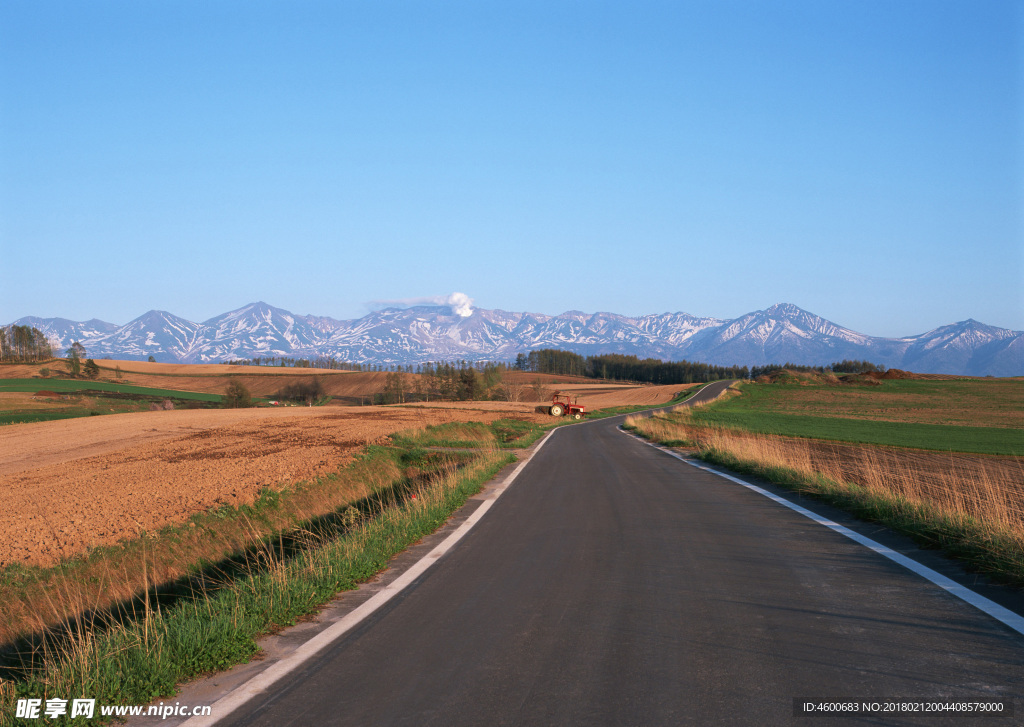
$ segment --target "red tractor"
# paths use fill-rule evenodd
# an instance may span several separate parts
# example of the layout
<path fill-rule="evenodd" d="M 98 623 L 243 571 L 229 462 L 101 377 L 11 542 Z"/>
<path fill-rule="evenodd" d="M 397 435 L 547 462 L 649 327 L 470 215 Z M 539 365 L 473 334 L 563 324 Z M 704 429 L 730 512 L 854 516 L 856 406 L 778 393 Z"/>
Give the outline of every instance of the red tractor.
<path fill-rule="evenodd" d="M 577 403 L 578 397 L 571 397 L 556 391 L 552 397 L 552 404 L 549 408 L 549 413 L 553 416 L 561 416 L 565 415 L 577 420 L 582 419 L 585 414 L 585 406 Z"/>

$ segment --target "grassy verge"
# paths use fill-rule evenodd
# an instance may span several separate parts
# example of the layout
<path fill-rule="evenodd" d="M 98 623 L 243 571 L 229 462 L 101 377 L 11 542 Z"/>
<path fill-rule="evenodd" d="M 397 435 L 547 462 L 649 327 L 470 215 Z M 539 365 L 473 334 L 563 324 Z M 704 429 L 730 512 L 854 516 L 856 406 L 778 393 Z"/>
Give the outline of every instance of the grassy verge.
<path fill-rule="evenodd" d="M 856 483 L 837 481 L 820 474 L 803 473 L 798 470 L 750 459 L 742 459 L 726 451 L 710 449 L 700 452 L 700 458 L 707 462 L 724 466 L 736 472 L 750 474 L 841 508 L 865 520 L 880 523 L 909 536 L 925 547 L 939 549 L 968 563 L 973 569 L 1018 587 L 1024 587 L 1024 541 L 1020 531 L 960 512 L 951 512 L 937 505 L 892 493 L 873 491 Z"/>
<path fill-rule="evenodd" d="M 452 423 L 431 426 L 417 430 L 410 430 L 393 435 L 392 439 L 397 445 L 405 447 L 439 447 L 459 449 L 471 449 L 491 447 L 502 449 L 519 449 L 528 447 L 537 441 L 549 428 L 568 422 L 555 420 L 553 424 L 541 425 L 529 421 L 513 419 L 498 419 L 487 424 L 478 422 Z"/>
<path fill-rule="evenodd" d="M 139 557 L 143 575 L 142 588 L 110 607 L 91 610 L 87 590 L 72 596 L 72 588 L 99 577 L 88 566 L 106 558 L 107 578 L 117 571 L 109 553 L 94 553 L 87 559 L 38 573 L 22 568 L 5 570 L 2 583 L 9 591 L 24 592 L 44 580 L 40 599 L 66 599 L 74 616 L 21 642 L 21 661 L 9 662 L 4 674 L 8 680 L 0 688 L 0 724 L 9 724 L 16 698 L 96 698 L 98 703 L 121 704 L 140 703 L 173 695 L 179 682 L 249 660 L 257 651 L 256 638 L 311 614 L 341 591 L 350 589 L 382 569 L 391 557 L 437 528 L 512 457 L 493 450 L 453 459 L 407 448 L 373 447 L 354 468 L 366 472 L 388 471 L 387 485 L 322 515 L 267 534 L 261 523 L 269 522 L 295 499 L 295 494 L 268 493 L 251 507 L 223 509 L 200 517 L 198 522 L 149 536 L 121 548 L 129 561 Z M 197 560 L 188 572 L 170 581 L 160 578 L 158 563 L 164 551 L 203 532 L 225 530 L 224 523 L 237 525 L 237 535 L 245 544 L 217 562 Z"/>
<path fill-rule="evenodd" d="M 1021 588 L 1024 584 L 1024 516 L 1019 464 L 975 470 L 966 476 L 954 460 L 947 469 L 914 470 L 918 457 L 864 447 L 860 466 L 850 466 L 850 446 L 831 458 L 825 445 L 767 435 L 750 434 L 705 426 L 696 412 L 676 412 L 668 415 L 627 420 L 627 428 L 663 445 L 692 447 L 701 459 L 741 473 L 750 474 L 849 511 L 860 518 L 882 524 L 910 536 L 926 547 L 937 548 L 965 562 L 969 567 Z"/>

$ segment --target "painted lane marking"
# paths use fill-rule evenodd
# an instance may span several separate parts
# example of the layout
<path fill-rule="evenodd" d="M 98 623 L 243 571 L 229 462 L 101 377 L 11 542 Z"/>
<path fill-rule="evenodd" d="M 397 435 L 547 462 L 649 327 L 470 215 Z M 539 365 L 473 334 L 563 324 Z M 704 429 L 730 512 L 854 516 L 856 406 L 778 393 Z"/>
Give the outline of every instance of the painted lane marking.
<path fill-rule="evenodd" d="M 711 473 L 752 490 L 860 544 L 904 567 L 993 618 L 1024 636 L 1024 617 L 998 604 L 924 565 L 873 540 L 790 501 L 739 478 L 685 458 L 679 454 L 635 436 L 620 427 L 620 431 L 691 466 Z"/>
<path fill-rule="evenodd" d="M 365 602 L 334 624 L 300 646 L 288 656 L 275 663 L 211 705 L 211 715 L 194 717 L 182 723 L 182 727 L 208 727 L 225 718 L 252 699 L 267 692 L 272 685 L 314 657 L 368 617 L 416 580 L 466 535 L 513 482 L 532 458 L 544 445 L 556 430 L 550 430 L 540 441 L 529 458 L 523 460 L 501 485 L 497 486 L 492 492 L 463 523 L 439 544 L 404 573 Z"/>

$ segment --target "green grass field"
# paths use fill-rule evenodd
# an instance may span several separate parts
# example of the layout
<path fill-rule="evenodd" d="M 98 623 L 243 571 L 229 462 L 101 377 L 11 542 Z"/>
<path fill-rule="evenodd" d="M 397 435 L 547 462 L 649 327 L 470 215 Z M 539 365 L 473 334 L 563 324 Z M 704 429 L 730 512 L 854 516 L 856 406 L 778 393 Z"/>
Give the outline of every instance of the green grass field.
<path fill-rule="evenodd" d="M 905 379 L 881 380 L 877 385 L 829 384 L 810 377 L 799 382 L 743 385 L 744 402 L 739 408 L 790 414 L 930 424 L 999 427 L 1024 429 L 1024 379 L 961 379 L 957 380 Z"/>
<path fill-rule="evenodd" d="M 995 455 L 1024 455 L 1024 427 L 1016 425 L 1024 410 L 1018 402 L 1024 399 L 1024 381 L 999 379 L 951 381 L 886 380 L 878 387 L 785 384 L 743 384 L 740 395 L 694 411 L 695 423 L 735 428 L 760 433 L 833 440 L 846 442 Z"/>
<path fill-rule="evenodd" d="M 0 379 L 0 392 L 33 392 L 47 390 L 59 393 L 110 392 L 199 401 L 218 402 L 222 399 L 220 395 L 165 389 L 160 389 L 98 381 L 48 378 L 46 379 Z"/>
<path fill-rule="evenodd" d="M 49 391 L 69 396 L 70 400 L 61 400 L 28 408 L 15 402 L 8 402 L 6 406 L 0 403 L 0 425 L 49 421 L 106 414 L 134 412 L 147 409 L 149 404 L 169 399 L 177 406 L 210 406 L 219 404 L 222 399 L 220 395 L 143 387 L 109 382 L 52 378 L 34 379 L 0 379 L 0 393 L 31 394 L 40 391 Z"/>

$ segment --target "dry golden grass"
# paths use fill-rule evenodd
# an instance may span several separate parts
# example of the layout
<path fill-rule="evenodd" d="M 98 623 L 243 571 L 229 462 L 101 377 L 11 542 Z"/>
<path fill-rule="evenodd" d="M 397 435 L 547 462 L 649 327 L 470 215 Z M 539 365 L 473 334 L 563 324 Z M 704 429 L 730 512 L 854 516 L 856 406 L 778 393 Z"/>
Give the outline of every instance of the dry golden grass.
<path fill-rule="evenodd" d="M 956 520 L 970 518 L 1004 533 L 1012 533 L 1024 550 L 1024 458 L 957 455 L 754 434 L 725 429 L 692 426 L 686 410 L 667 415 L 659 414 L 648 418 L 635 416 L 626 419 L 626 423 L 648 438 L 658 441 L 684 443 L 700 451 L 717 451 L 770 468 L 785 468 L 811 479 L 820 475 L 838 483 L 853 483 L 868 492 L 898 498 L 909 503 L 928 506 Z"/>
<path fill-rule="evenodd" d="M 488 427 L 482 426 L 475 426 L 467 424 L 452 424 L 443 426 L 444 438 L 451 441 L 481 443 L 493 443 L 497 441 L 493 430 Z M 414 432 L 399 432 L 395 436 L 412 435 Z"/>
<path fill-rule="evenodd" d="M 24 578 L 8 577 L 0 582 L 0 645 L 19 636 L 48 629 L 70 617 L 107 608 L 116 603 L 131 600 L 154 584 L 169 583 L 188 575 L 196 563 L 216 563 L 233 554 L 244 551 L 273 533 L 292 528 L 298 523 L 311 522 L 326 514 L 335 513 L 380 491 L 403 477 L 416 479 L 420 473 L 415 469 L 402 469 L 389 456 L 356 461 L 335 477 L 297 488 L 281 498 L 272 495 L 278 504 L 272 507 L 261 507 L 247 515 L 245 509 L 223 518 L 211 513 L 192 524 L 145 536 L 121 546 L 98 552 L 79 562 L 63 563 L 52 569 L 28 569 Z M 454 473 L 455 466 L 440 467 L 443 472 Z M 484 450 L 480 458 L 492 455 L 494 450 Z"/>

